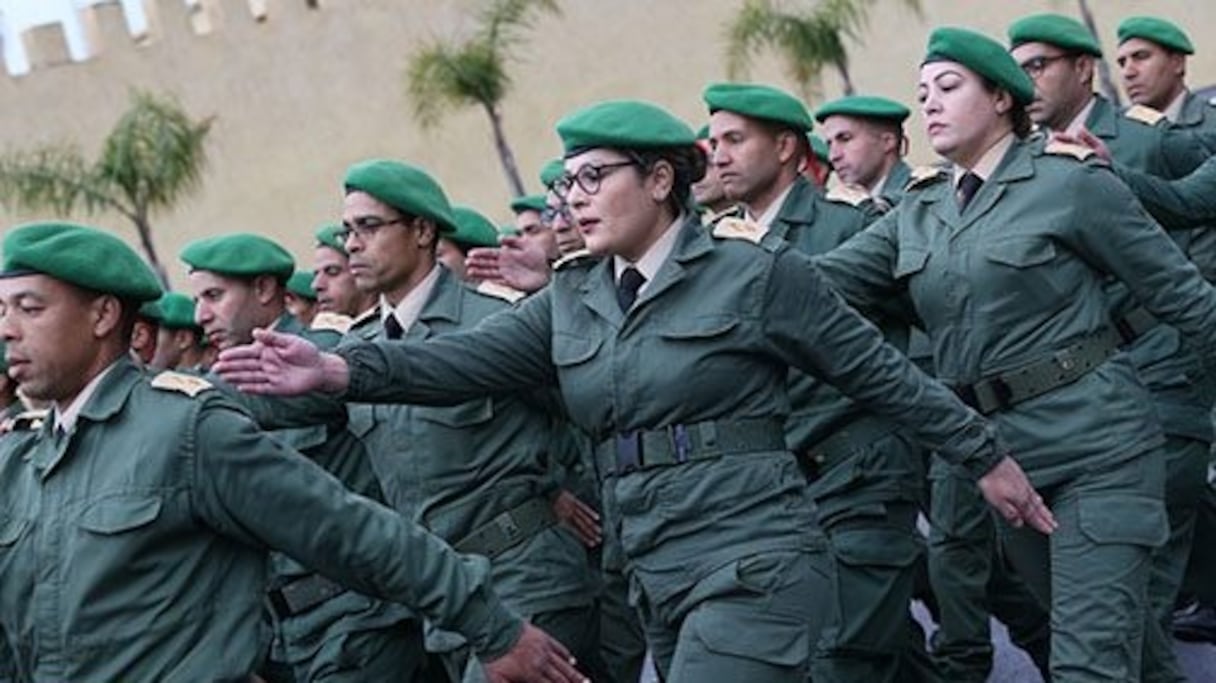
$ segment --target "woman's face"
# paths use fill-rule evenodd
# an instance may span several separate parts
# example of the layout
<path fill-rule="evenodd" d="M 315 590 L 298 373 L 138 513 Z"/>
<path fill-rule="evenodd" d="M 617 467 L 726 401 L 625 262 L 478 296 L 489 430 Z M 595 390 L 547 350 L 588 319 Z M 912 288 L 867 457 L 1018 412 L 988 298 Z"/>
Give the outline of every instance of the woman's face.
<path fill-rule="evenodd" d="M 928 140 L 934 151 L 956 163 L 969 168 L 1008 127 L 1002 122 L 1011 107 L 1011 99 L 1001 90 L 987 90 L 981 77 L 966 67 L 954 62 L 941 61 L 927 63 L 921 67 L 918 95 Z"/>
<path fill-rule="evenodd" d="M 661 189 L 655 187 L 654 174 L 643 177 L 638 165 L 622 153 L 611 149 L 599 148 L 590 150 L 565 160 L 566 177 L 570 180 L 566 198 L 575 225 L 589 251 L 596 255 L 620 255 L 629 260 L 636 260 L 654 240 L 656 227 L 662 206 L 661 199 L 655 200 Z"/>

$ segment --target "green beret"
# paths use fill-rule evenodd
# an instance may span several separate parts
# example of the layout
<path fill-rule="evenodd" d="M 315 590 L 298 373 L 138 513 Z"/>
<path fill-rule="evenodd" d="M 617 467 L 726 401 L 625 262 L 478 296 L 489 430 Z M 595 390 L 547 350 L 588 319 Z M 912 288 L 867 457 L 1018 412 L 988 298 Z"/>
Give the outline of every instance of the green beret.
<path fill-rule="evenodd" d="M 501 236 L 516 236 L 520 235 L 520 232 L 516 226 L 512 224 L 503 224 L 498 227 L 498 231 Z"/>
<path fill-rule="evenodd" d="M 705 124 L 697 131 L 696 136 L 696 140 L 708 140 L 710 136 L 710 128 L 708 124 Z"/>
<path fill-rule="evenodd" d="M 457 205 L 451 208 L 457 225 L 455 232 L 444 236 L 454 242 L 467 247 L 492 247 L 498 245 L 499 232 L 492 222 L 483 215 L 470 207 L 461 205 Z"/>
<path fill-rule="evenodd" d="M 828 144 L 821 138 L 814 134 L 808 134 L 808 140 L 815 156 L 822 162 L 830 165 L 830 150 Z"/>
<path fill-rule="evenodd" d="M 344 180 L 346 191 L 361 191 L 406 214 L 428 218 L 437 223 L 442 234 L 453 231 L 456 227 L 448 199 L 439 185 L 433 178 L 420 168 L 392 160 L 374 159 L 357 163 L 348 168 Z"/>
<path fill-rule="evenodd" d="M 1117 28 L 1118 41 L 1120 45 L 1132 38 L 1140 38 L 1157 44 L 1171 51 L 1190 55 L 1194 53 L 1194 47 L 1186 34 L 1176 25 L 1163 19 L 1147 16 L 1136 16 L 1127 18 Z"/>
<path fill-rule="evenodd" d="M 318 228 L 314 234 L 317 241 L 317 246 L 324 246 L 335 250 L 346 256 L 348 255 L 342 237 L 345 231 L 344 226 L 338 223 L 327 223 Z"/>
<path fill-rule="evenodd" d="M 286 286 L 289 291 L 302 298 L 315 301 L 317 297 L 316 293 L 312 286 L 314 275 L 313 270 L 297 270 L 289 278 Z"/>
<path fill-rule="evenodd" d="M 194 270 L 204 270 L 227 276 L 248 277 L 263 275 L 272 275 L 284 282 L 292 275 L 295 268 L 294 259 L 288 251 L 275 242 L 265 237 L 248 233 L 233 233 L 190 242 L 180 253 L 180 259 Z"/>
<path fill-rule="evenodd" d="M 1001 45 L 985 35 L 965 29 L 952 27 L 943 27 L 934 30 L 930 36 L 924 63 L 943 61 L 956 62 L 989 79 L 999 87 L 1009 92 L 1015 101 L 1024 105 L 1034 100 L 1034 85 L 1032 80 Z"/>
<path fill-rule="evenodd" d="M 544 210 L 546 206 L 545 196 L 542 194 L 533 194 L 515 198 L 510 204 L 511 210 L 516 214 L 531 210 L 539 212 Z"/>
<path fill-rule="evenodd" d="M 799 131 L 810 131 L 813 125 L 810 115 L 802 102 L 789 93 L 767 85 L 732 83 L 716 83 L 708 86 L 703 93 L 703 98 L 711 114 L 720 110 L 732 112 L 752 118 L 771 121 L 787 125 Z"/>
<path fill-rule="evenodd" d="M 1100 57 L 1102 53 L 1096 38 L 1081 22 L 1073 18 L 1058 14 L 1044 13 L 1025 17 L 1014 22 L 1008 29 L 1008 36 L 1011 42 L 1011 47 L 1016 47 L 1022 44 L 1036 42 L 1051 44 L 1069 51 L 1078 52 Z"/>
<path fill-rule="evenodd" d="M 163 315 L 159 304 L 159 300 L 144 301 L 139 307 L 137 311 L 138 316 L 159 323 Z"/>
<path fill-rule="evenodd" d="M 158 319 L 161 326 L 172 329 L 200 329 L 195 320 L 195 303 L 191 297 L 178 292 L 167 292 L 156 302 L 160 315 Z"/>
<path fill-rule="evenodd" d="M 558 158 L 549 161 L 543 166 L 540 172 L 539 177 L 541 184 L 547 188 L 549 187 L 564 174 L 564 164 L 562 159 Z"/>
<path fill-rule="evenodd" d="M 612 100 L 598 103 L 571 113 L 558 122 L 556 128 L 563 144 L 566 157 L 590 148 L 609 147 L 639 149 L 690 146 L 696 142 L 695 134 L 686 123 L 656 105 L 636 100 Z"/>
<path fill-rule="evenodd" d="M 8 231 L 3 240 L 3 270 L 0 277 L 10 277 L 31 274 L 43 274 L 79 287 L 136 301 L 156 300 L 163 291 L 157 278 L 145 262 L 122 240 L 101 230 L 67 222 L 38 222 L 20 226 Z"/>
<path fill-rule="evenodd" d="M 901 125 L 910 114 L 910 110 L 898 102 L 886 98 L 875 96 L 855 95 L 843 97 L 825 104 L 816 111 L 814 116 L 815 120 L 821 123 L 830 116 L 839 115 L 890 121 Z"/>

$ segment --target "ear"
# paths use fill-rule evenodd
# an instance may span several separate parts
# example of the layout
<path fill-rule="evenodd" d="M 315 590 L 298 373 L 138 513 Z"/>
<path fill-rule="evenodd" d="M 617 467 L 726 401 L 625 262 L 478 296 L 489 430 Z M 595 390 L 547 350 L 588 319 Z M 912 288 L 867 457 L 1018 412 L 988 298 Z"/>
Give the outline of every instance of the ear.
<path fill-rule="evenodd" d="M 425 250 L 433 249 L 437 244 L 439 231 L 437 224 L 429 218 L 418 217 L 414 219 L 417 228 L 417 245 Z"/>
<path fill-rule="evenodd" d="M 777 157 L 780 164 L 784 166 L 789 163 L 797 157 L 799 153 L 799 136 L 793 132 L 788 130 L 783 130 L 776 135 Z"/>
<path fill-rule="evenodd" d="M 94 299 L 90 307 L 90 317 L 91 327 L 90 331 L 94 338 L 101 339 L 112 335 L 121 326 L 123 315 L 122 305 L 119 299 L 112 295 L 102 295 Z"/>
<path fill-rule="evenodd" d="M 675 172 L 670 162 L 664 159 L 659 159 L 652 167 L 647 183 L 650 187 L 652 199 L 657 203 L 665 202 L 672 192 L 675 176 Z"/>
<path fill-rule="evenodd" d="M 994 91 L 996 96 L 994 107 L 996 114 L 1000 115 L 1004 115 L 1010 112 L 1013 107 L 1013 99 L 1011 94 L 1003 89 L 999 88 Z"/>
<path fill-rule="evenodd" d="M 284 287 L 275 276 L 263 274 L 254 278 L 252 285 L 254 296 L 257 302 L 263 306 L 267 306 L 273 303 L 276 298 L 282 295 Z"/>

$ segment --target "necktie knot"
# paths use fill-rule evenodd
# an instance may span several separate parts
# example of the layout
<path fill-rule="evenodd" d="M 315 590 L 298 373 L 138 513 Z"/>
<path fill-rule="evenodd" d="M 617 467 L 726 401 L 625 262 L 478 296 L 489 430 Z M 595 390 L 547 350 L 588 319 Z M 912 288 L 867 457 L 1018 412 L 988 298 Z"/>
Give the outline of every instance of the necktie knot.
<path fill-rule="evenodd" d="M 957 191 L 957 198 L 960 211 L 966 208 L 984 181 L 979 176 L 972 172 L 968 171 L 959 180 Z"/>
<path fill-rule="evenodd" d="M 617 290 L 618 302 L 623 313 L 627 312 L 632 306 L 636 300 L 639 289 L 645 283 L 646 279 L 635 267 L 630 266 L 622 271 L 618 284 L 618 292 Z"/>
<path fill-rule="evenodd" d="M 404 330 L 401 324 L 394 313 L 390 313 L 386 318 L 384 322 L 384 329 L 386 338 L 392 340 L 398 340 L 402 338 Z"/>

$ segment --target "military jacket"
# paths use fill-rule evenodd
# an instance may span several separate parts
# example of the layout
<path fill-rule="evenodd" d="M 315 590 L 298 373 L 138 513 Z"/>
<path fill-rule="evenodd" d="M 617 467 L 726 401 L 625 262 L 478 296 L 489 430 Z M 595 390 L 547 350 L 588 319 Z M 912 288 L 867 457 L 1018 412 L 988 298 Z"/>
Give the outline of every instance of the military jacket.
<path fill-rule="evenodd" d="M 930 338 L 937 374 L 950 383 L 971 383 L 1045 358 L 1072 342 L 1111 325 L 1103 285 L 1108 273 L 1120 279 L 1151 312 L 1188 333 L 1206 350 L 1216 349 L 1216 293 L 1107 167 L 1045 152 L 1042 145 L 1017 141 L 961 214 L 947 172 L 913 186 L 897 208 L 847 243 L 817 261 L 848 301 L 864 306 L 902 292 L 910 294 L 913 314 L 922 321 Z M 1126 356 L 1119 354 L 1076 381 L 992 415 L 1018 458 L 1044 484 L 1075 467 L 1137 455 L 1162 440 L 1149 400 Z"/>
<path fill-rule="evenodd" d="M 0 439 L 0 633 L 15 656 L 19 681 L 42 682 L 244 680 L 262 653 L 261 624 L 267 549 L 283 551 L 335 580 L 364 592 L 408 604 L 440 623 L 465 633 L 484 654 L 504 653 L 518 636 L 520 625 L 489 590 L 488 565 L 479 558 L 461 558 L 431 534 L 392 511 L 352 493 L 318 466 L 264 434 L 239 408 L 197 378 L 167 372 L 149 379 L 126 358 L 118 360 L 83 407 L 73 433 L 57 435 L 48 419 L 33 440 Z"/>
<path fill-rule="evenodd" d="M 605 445 L 614 434 L 718 421 L 773 420 L 777 440 L 790 407 L 785 382 L 791 365 L 828 379 L 878 411 L 904 423 L 948 457 L 978 474 L 991 467 L 1001 453 L 983 419 L 961 407 L 949 392 L 917 371 L 870 326 L 831 292 L 807 257 L 783 244 L 760 246 L 744 239 L 713 239 L 695 218 L 683 223 L 672 252 L 627 314 L 620 310 L 610 259 L 583 259 L 558 269 L 550 285 L 512 310 L 485 319 L 478 328 L 411 344 L 363 344 L 339 348 L 350 367 L 349 398 L 377 402 L 447 403 L 509 389 L 558 385 L 572 421 Z M 787 451 L 759 449 L 745 456 L 698 460 L 676 467 L 655 467 L 605 478 L 603 489 L 607 523 L 614 524 L 629 569 L 643 574 L 648 596 L 659 604 L 726 563 L 763 550 L 807 548 L 820 544 L 805 495 L 805 480 Z"/>

